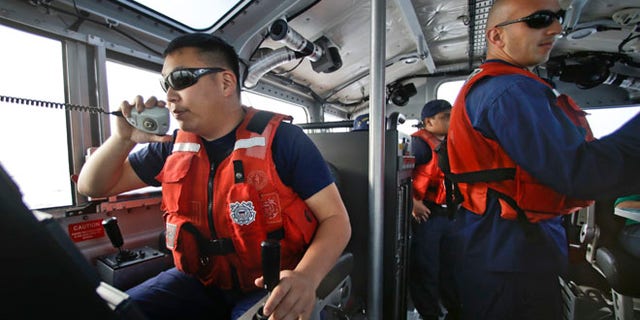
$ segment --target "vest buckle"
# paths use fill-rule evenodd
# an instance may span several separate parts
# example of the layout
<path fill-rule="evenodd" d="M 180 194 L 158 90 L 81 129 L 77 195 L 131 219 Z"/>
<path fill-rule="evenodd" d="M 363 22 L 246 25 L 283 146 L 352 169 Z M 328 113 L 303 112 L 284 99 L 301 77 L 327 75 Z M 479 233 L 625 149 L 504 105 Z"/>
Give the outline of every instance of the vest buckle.
<path fill-rule="evenodd" d="M 227 238 L 221 238 L 219 239 L 214 239 L 207 242 L 206 246 L 203 251 L 204 254 L 209 255 L 224 255 L 236 252 L 235 251 L 235 248 L 231 239 Z"/>

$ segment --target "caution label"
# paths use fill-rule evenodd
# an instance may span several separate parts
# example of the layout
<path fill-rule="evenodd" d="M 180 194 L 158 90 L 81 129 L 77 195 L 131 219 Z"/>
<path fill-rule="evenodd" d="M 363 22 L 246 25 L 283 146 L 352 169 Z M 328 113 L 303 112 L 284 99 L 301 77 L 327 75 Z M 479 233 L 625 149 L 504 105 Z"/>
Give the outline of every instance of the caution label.
<path fill-rule="evenodd" d="M 79 242 L 93 239 L 100 238 L 105 236 L 105 232 L 102 224 L 102 220 L 94 220 L 90 221 L 86 221 L 78 223 L 68 225 L 68 232 L 72 241 L 75 242 Z"/>

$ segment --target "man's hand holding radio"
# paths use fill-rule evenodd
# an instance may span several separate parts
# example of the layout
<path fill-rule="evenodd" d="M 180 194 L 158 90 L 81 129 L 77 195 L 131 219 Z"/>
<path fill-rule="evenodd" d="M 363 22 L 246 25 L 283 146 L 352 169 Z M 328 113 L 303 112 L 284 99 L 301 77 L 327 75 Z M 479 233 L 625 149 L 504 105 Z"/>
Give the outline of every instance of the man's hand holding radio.
<path fill-rule="evenodd" d="M 123 117 L 117 120 L 116 134 L 123 138 L 128 138 L 132 141 L 138 143 L 157 142 L 170 141 L 171 136 L 165 135 L 169 128 L 169 122 L 170 118 L 169 111 L 166 107 L 166 102 L 159 100 L 153 96 L 148 99 L 144 103 L 142 96 L 137 95 L 134 99 L 132 104 L 127 101 L 123 101 L 120 107 Z"/>

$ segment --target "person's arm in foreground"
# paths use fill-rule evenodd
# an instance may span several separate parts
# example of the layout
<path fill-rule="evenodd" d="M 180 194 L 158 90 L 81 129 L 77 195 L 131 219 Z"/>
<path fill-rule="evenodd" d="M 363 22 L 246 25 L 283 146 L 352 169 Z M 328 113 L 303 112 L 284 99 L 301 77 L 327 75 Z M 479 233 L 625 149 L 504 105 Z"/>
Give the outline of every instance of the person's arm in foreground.
<path fill-rule="evenodd" d="M 280 274 L 280 282 L 272 292 L 263 309 L 264 313 L 270 315 L 269 319 L 308 319 L 313 309 L 316 299 L 315 292 L 321 281 L 334 265 L 346 246 L 350 238 L 351 230 L 348 215 L 335 183 L 332 183 L 306 200 L 305 201 L 316 217 L 319 223 L 315 236 L 300 262 L 294 270 L 283 270 Z M 255 281 L 257 286 L 263 287 L 263 278 L 259 278 Z"/>

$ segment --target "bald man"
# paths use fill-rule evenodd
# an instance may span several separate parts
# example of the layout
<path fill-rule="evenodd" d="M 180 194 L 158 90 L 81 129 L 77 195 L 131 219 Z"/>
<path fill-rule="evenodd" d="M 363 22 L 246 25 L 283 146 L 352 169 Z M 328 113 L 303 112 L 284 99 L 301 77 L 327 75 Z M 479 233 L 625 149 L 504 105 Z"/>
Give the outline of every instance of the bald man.
<path fill-rule="evenodd" d="M 547 61 L 554 44 L 561 34 L 564 12 L 556 0 L 496 0 L 489 14 L 486 31 L 487 59 L 469 78 L 461 90 L 452 110 L 447 146 L 452 179 L 456 180 L 461 202 L 453 227 L 453 240 L 458 252 L 455 273 L 462 306 L 463 319 L 562 319 L 562 301 L 558 277 L 566 273 L 568 245 L 562 222 L 564 216 L 592 203 L 591 199 L 628 194 L 640 188 L 640 116 L 635 117 L 614 133 L 595 141 L 583 112 L 568 96 L 560 94 L 530 70 Z"/>

